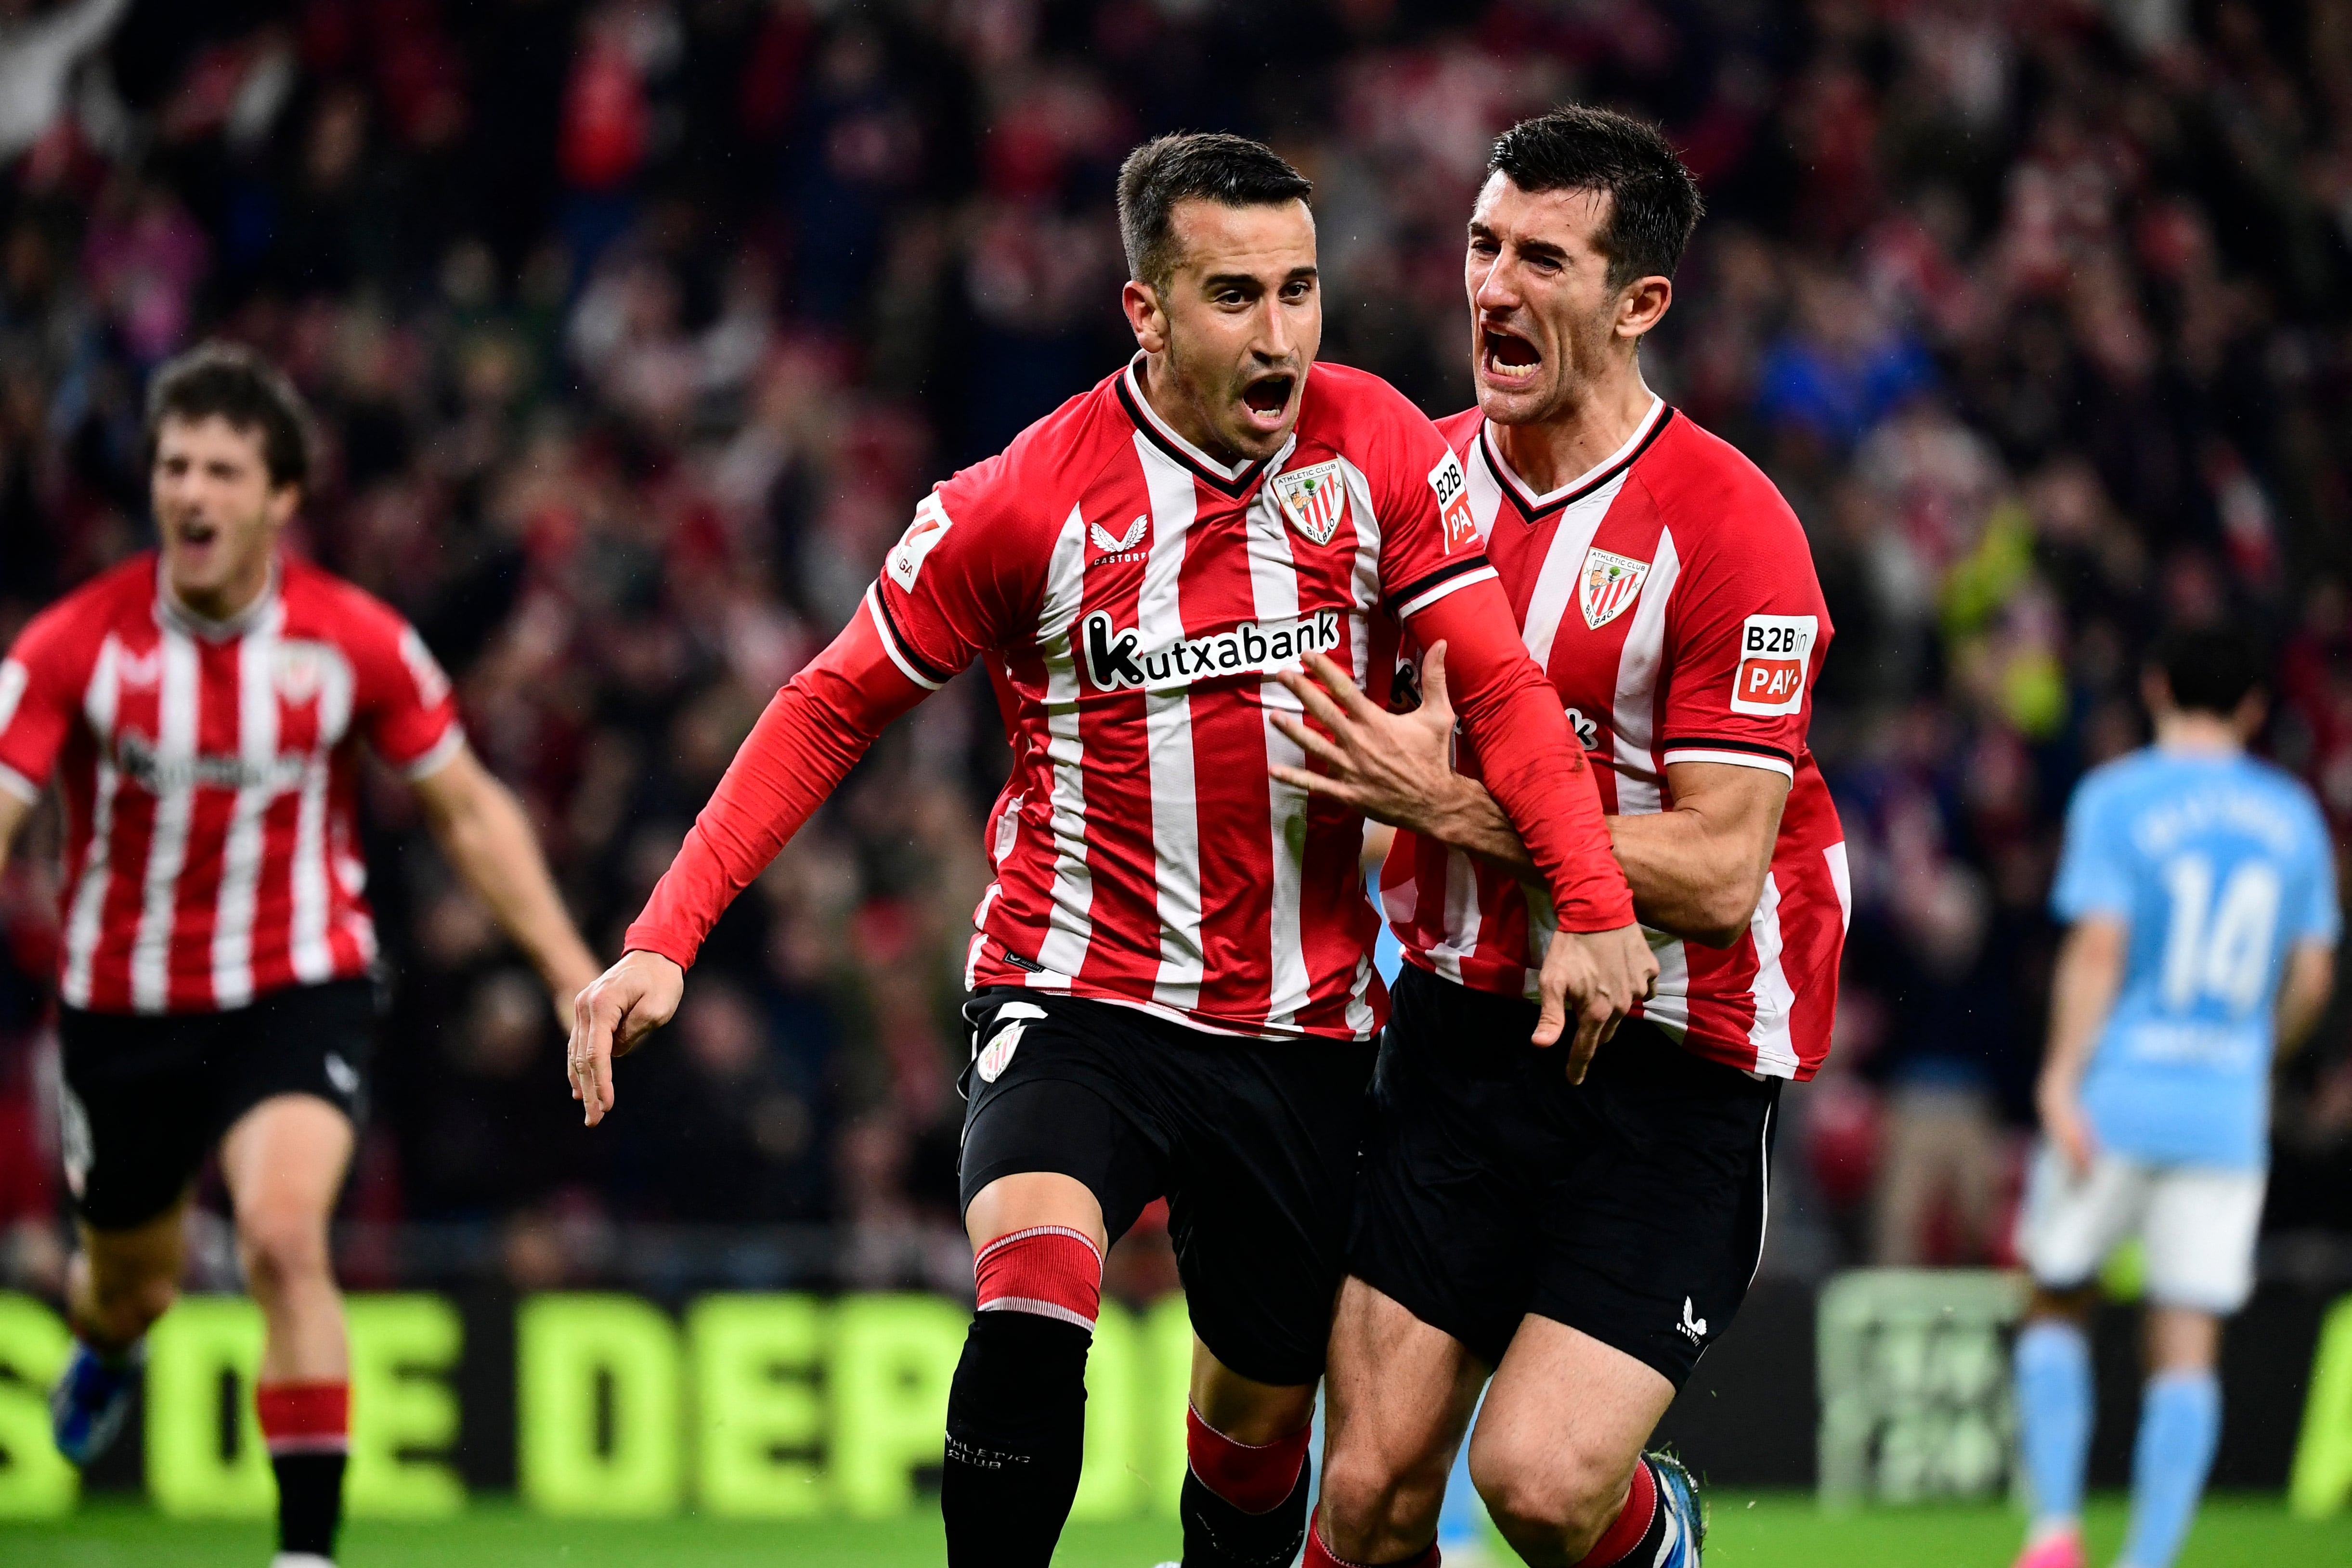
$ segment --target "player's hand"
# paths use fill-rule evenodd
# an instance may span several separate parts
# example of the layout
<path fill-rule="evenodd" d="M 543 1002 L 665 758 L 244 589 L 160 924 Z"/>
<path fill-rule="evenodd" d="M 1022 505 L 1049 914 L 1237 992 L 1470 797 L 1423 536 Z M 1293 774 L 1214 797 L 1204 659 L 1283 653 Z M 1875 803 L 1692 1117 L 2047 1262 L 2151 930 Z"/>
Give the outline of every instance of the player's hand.
<path fill-rule="evenodd" d="M 595 1126 L 615 1103 L 613 1078 L 613 1059 L 626 1053 L 654 1030 L 671 1020 L 683 995 L 684 971 L 672 960 L 646 950 L 632 950 L 578 994 L 573 1006 L 567 1061 L 572 1099 L 583 1103 L 585 1125 Z"/>
<path fill-rule="evenodd" d="M 2036 1103 L 2045 1134 L 2063 1156 L 2076 1179 L 2089 1176 L 2097 1153 L 2097 1141 L 2075 1092 L 2071 1087 L 2044 1081 L 2037 1087 Z"/>
<path fill-rule="evenodd" d="M 1539 974 L 1539 1019 L 1531 1039 L 1538 1047 L 1549 1047 L 1561 1040 L 1572 1014 L 1575 1025 L 1566 1071 L 1570 1083 L 1581 1083 L 1597 1048 L 1611 1039 L 1633 1005 L 1652 998 L 1658 967 L 1640 925 L 1633 925 L 1591 934 L 1555 933 Z"/>
<path fill-rule="evenodd" d="M 578 998 L 601 977 L 591 959 L 575 969 L 569 968 L 551 973 L 547 979 L 551 999 L 560 1029 L 569 1033 L 575 1022 L 575 1007 Z"/>
<path fill-rule="evenodd" d="M 1426 833 L 1432 831 L 1445 802 L 1462 782 L 1452 769 L 1450 746 L 1454 722 L 1444 675 L 1444 643 L 1431 647 L 1423 662 L 1422 706 L 1409 714 L 1391 714 L 1371 702 L 1333 662 L 1320 653 L 1307 655 L 1305 670 L 1278 672 L 1275 678 L 1298 697 L 1316 727 L 1281 712 L 1272 715 L 1273 723 L 1326 770 L 1274 764 L 1269 770 L 1277 780 L 1339 801 L 1380 822 Z"/>

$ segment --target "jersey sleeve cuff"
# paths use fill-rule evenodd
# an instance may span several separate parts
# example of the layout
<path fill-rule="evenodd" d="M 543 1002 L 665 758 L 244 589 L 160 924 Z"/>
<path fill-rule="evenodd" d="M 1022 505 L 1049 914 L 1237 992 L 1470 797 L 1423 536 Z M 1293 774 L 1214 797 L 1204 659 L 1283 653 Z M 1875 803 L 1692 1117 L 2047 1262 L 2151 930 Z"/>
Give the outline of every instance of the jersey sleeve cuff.
<path fill-rule="evenodd" d="M 1401 620 L 1415 615 L 1448 595 L 1479 581 L 1498 580 L 1496 574 L 1483 556 L 1468 558 L 1421 579 L 1395 596 L 1395 612 Z"/>
<path fill-rule="evenodd" d="M 631 925 L 624 936 L 624 952 L 642 950 L 656 954 L 678 965 L 682 970 L 691 969 L 698 951 L 698 943 L 687 938 L 684 934 L 641 922 Z"/>
<path fill-rule="evenodd" d="M 906 678 L 929 691 L 941 690 L 953 672 L 941 672 L 916 653 L 901 636 L 879 591 L 878 582 L 869 586 L 865 601 L 886 654 Z"/>
<path fill-rule="evenodd" d="M 0 764 L 0 792 L 11 795 L 28 806 L 37 803 L 41 789 L 25 776 L 5 764 Z"/>
<path fill-rule="evenodd" d="M 430 777 L 452 761 L 467 744 L 467 737 L 461 724 L 453 721 L 440 739 L 420 756 L 402 766 L 398 771 L 412 784 Z"/>
<path fill-rule="evenodd" d="M 1750 741 L 1706 737 L 1703 738 L 1676 738 L 1666 740 L 1661 749 L 1662 766 L 1681 762 L 1706 762 L 1749 768 L 1776 773 L 1793 781 L 1793 758 L 1780 748 Z"/>

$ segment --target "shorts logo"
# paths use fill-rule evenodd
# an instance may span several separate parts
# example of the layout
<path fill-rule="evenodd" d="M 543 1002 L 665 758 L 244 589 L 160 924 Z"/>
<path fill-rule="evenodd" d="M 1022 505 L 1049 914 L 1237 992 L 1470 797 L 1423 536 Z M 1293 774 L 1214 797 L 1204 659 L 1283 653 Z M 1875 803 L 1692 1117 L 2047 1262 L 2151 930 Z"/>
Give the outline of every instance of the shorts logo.
<path fill-rule="evenodd" d="M 1798 713 L 1803 704 L 1808 660 L 1817 634 L 1817 616 L 1750 615 L 1743 623 L 1738 652 L 1739 656 L 1729 702 L 1731 712 L 1755 716 L 1780 716 Z"/>
<path fill-rule="evenodd" d="M 1090 525 L 1089 535 L 1096 548 L 1104 553 L 1097 558 L 1095 564 L 1123 558 L 1141 542 L 1149 528 L 1149 514 L 1142 514 L 1134 518 L 1123 536 L 1114 536 L 1100 523 Z"/>
<path fill-rule="evenodd" d="M 1440 508 L 1442 546 L 1448 556 L 1461 549 L 1476 549 L 1481 542 L 1466 492 L 1466 477 L 1456 455 L 1450 449 L 1427 477 Z"/>
<path fill-rule="evenodd" d="M 1108 612 L 1097 611 L 1087 615 L 1081 628 L 1083 659 L 1087 675 L 1097 689 L 1108 692 L 1132 686 L 1161 690 L 1186 687 L 1196 678 L 1256 673 L 1294 666 L 1309 653 L 1336 653 L 1341 645 L 1342 618 L 1337 610 L 1321 610 L 1280 623 L 1244 622 L 1227 632 L 1181 640 L 1150 652 L 1140 651 L 1140 632 L 1118 628 Z"/>
<path fill-rule="evenodd" d="M 1637 601 L 1652 564 L 1596 548 L 1588 549 L 1580 578 L 1580 605 L 1589 628 L 1597 631 L 1622 614 Z"/>
<path fill-rule="evenodd" d="M 1702 1343 L 1707 1332 L 1706 1319 L 1695 1317 L 1693 1300 L 1686 1295 L 1684 1305 L 1681 1322 L 1676 1325 L 1677 1330 L 1695 1343 Z"/>
<path fill-rule="evenodd" d="M 918 506 L 913 522 L 886 559 L 886 574 L 903 591 L 911 591 L 924 560 L 951 526 L 951 521 L 936 492 L 928 496 Z"/>
<path fill-rule="evenodd" d="M 60 1155 L 70 1191 L 77 1199 L 84 1197 L 87 1178 L 94 1160 L 94 1145 L 90 1122 L 84 1103 L 70 1087 L 59 1081 L 58 1091 Z"/>
<path fill-rule="evenodd" d="M 336 1091 L 346 1097 L 354 1096 L 360 1086 L 360 1074 L 340 1053 L 329 1052 L 324 1057 L 323 1064 L 326 1076 Z"/>
<path fill-rule="evenodd" d="M 984 1082 L 995 1082 L 1009 1065 L 1025 1031 L 1026 1020 L 1048 1017 L 1045 1009 L 1025 1002 L 1010 1002 L 998 1009 L 992 1021 L 1002 1026 L 985 1047 L 978 1052 L 975 1062 L 977 1073 Z"/>
<path fill-rule="evenodd" d="M 1339 460 L 1331 461 L 1276 476 L 1272 483 L 1278 500 L 1294 528 L 1316 546 L 1329 544 L 1347 511 L 1347 493 Z"/>

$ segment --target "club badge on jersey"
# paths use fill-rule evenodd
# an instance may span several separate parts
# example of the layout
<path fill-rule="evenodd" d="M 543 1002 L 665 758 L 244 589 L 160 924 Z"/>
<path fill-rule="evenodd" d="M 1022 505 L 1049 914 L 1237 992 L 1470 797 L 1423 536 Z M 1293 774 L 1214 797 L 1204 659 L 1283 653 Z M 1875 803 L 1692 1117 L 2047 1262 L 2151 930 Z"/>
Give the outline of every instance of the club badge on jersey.
<path fill-rule="evenodd" d="M 1333 460 L 1275 476 L 1272 483 L 1278 500 L 1294 528 L 1318 547 L 1328 544 L 1347 512 L 1347 493 L 1339 461 Z"/>
<path fill-rule="evenodd" d="M 1635 602 L 1651 569 L 1651 564 L 1594 547 L 1588 549 L 1580 580 L 1580 605 L 1589 628 L 1596 631 L 1608 624 Z"/>

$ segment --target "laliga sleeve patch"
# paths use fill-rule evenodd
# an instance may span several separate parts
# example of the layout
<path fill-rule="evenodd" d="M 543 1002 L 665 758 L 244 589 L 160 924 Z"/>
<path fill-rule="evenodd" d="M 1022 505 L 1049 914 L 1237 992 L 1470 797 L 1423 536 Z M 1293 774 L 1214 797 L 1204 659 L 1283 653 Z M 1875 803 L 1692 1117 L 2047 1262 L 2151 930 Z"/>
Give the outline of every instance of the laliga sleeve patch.
<path fill-rule="evenodd" d="M 1440 508 L 1442 542 L 1444 553 L 1450 555 L 1459 550 L 1479 549 L 1480 541 L 1466 491 L 1466 476 L 1456 455 L 1449 449 L 1427 477 Z"/>
<path fill-rule="evenodd" d="M 924 497 L 917 508 L 913 522 L 886 559 L 886 573 L 902 591 L 912 591 L 923 562 L 951 526 L 951 520 L 936 492 Z"/>
<path fill-rule="evenodd" d="M 1810 653 L 1817 635 L 1818 617 L 1759 615 L 1748 616 L 1743 623 L 1729 706 L 1737 714 L 1767 716 L 1799 713 L 1803 702 Z"/>

